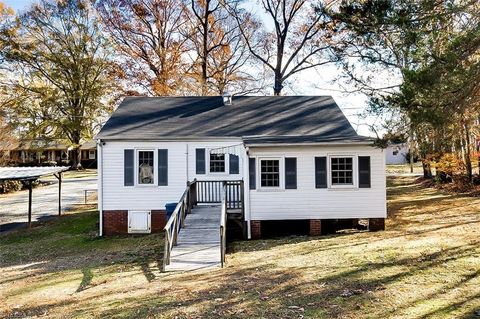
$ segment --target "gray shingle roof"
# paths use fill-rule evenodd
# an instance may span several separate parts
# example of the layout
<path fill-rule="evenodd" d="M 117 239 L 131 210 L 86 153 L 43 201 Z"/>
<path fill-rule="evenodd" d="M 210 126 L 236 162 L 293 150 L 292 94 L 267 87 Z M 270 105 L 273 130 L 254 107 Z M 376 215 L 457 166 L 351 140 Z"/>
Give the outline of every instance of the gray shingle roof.
<path fill-rule="evenodd" d="M 245 141 L 285 143 L 294 141 L 296 143 L 346 141 L 358 142 L 367 140 L 357 134 L 331 96 L 239 96 L 233 97 L 232 105 L 224 105 L 222 97 L 126 97 L 101 130 L 97 137 L 101 139 L 160 139 L 164 138 L 229 137 L 244 138 Z"/>

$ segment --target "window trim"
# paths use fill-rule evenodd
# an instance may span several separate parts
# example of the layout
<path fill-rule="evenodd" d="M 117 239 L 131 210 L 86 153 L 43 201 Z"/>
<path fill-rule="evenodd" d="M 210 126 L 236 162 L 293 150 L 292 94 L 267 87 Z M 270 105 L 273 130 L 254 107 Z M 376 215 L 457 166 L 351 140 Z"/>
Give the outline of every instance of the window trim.
<path fill-rule="evenodd" d="M 220 176 L 224 175 L 226 176 L 230 175 L 229 172 L 230 166 L 229 168 L 229 163 L 230 157 L 229 159 L 230 154 L 224 154 L 224 163 L 225 171 L 223 172 L 211 172 L 210 169 L 210 158 L 211 152 L 212 150 L 220 148 L 220 147 L 212 148 L 206 148 L 206 171 L 208 175 Z M 234 174 L 237 175 L 239 174 Z"/>
<path fill-rule="evenodd" d="M 134 167 L 135 171 L 134 172 L 134 181 L 135 181 L 134 185 L 140 187 L 159 187 L 158 184 L 158 159 L 157 155 L 158 149 L 145 148 L 137 148 L 139 149 L 135 149 L 135 153 L 134 160 L 135 158 Z M 143 184 L 139 183 L 138 175 L 139 173 L 139 152 L 141 152 L 142 151 L 149 151 L 153 152 L 153 157 L 154 161 L 153 166 L 154 175 L 154 179 L 153 183 L 149 184 Z"/>
<path fill-rule="evenodd" d="M 327 165 L 327 185 L 329 189 L 358 189 L 358 156 L 349 154 L 337 154 L 333 155 L 327 155 L 328 160 Z M 352 184 L 336 185 L 332 185 L 332 169 L 331 164 L 332 158 L 352 158 Z"/>
<path fill-rule="evenodd" d="M 276 156 L 263 156 L 261 157 L 257 157 L 256 160 L 256 170 L 257 174 L 256 179 L 257 186 L 256 189 L 260 191 L 284 191 L 285 189 L 285 178 L 284 173 L 285 175 L 284 166 L 284 157 Z M 262 186 L 261 183 L 261 161 L 264 160 L 278 160 L 279 162 L 279 186 Z"/>

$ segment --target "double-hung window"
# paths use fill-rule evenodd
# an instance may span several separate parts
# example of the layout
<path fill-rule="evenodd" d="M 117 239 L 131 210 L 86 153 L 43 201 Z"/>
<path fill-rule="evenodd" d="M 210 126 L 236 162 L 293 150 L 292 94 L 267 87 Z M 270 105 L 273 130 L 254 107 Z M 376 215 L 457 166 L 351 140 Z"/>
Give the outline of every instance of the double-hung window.
<path fill-rule="evenodd" d="M 354 185 L 353 172 L 353 157 L 331 157 L 331 163 L 330 167 L 331 171 L 331 185 L 333 186 Z"/>
<path fill-rule="evenodd" d="M 143 151 L 138 151 L 137 161 L 138 185 L 151 185 L 155 183 L 154 178 L 155 175 L 154 170 L 154 150 Z"/>
<path fill-rule="evenodd" d="M 280 161 L 277 159 L 260 159 L 260 187 L 267 187 L 280 188 Z"/>
<path fill-rule="evenodd" d="M 226 171 L 225 168 L 225 154 L 218 154 L 210 153 L 210 172 L 213 173 L 223 173 Z"/>

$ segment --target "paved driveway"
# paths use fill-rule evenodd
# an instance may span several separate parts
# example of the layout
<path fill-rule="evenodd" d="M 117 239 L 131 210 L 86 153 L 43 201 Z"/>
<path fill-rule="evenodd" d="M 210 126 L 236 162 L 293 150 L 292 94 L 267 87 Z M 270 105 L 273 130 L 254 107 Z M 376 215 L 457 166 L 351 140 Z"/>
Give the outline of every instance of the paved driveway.
<path fill-rule="evenodd" d="M 16 193 L 0 196 L 0 232 L 12 229 L 24 224 L 28 219 L 28 191 L 24 190 Z M 33 189 L 32 202 L 32 221 L 39 220 L 58 215 L 58 180 L 54 184 Z M 76 178 L 64 179 L 62 182 L 62 210 L 64 211 L 72 208 L 72 206 L 80 204 L 84 202 L 84 189 L 97 189 L 97 178 L 88 177 L 86 178 Z"/>

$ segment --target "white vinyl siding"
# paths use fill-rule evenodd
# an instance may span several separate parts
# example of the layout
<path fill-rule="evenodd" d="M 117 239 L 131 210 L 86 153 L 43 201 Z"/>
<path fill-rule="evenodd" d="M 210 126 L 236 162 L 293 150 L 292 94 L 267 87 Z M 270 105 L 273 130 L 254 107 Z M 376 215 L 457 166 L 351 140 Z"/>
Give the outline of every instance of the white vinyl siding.
<path fill-rule="evenodd" d="M 209 174 L 207 166 L 207 174 L 196 175 L 195 170 L 195 148 L 201 148 L 210 149 L 220 147 L 224 147 L 239 144 L 241 140 L 209 142 L 194 141 L 164 142 L 112 141 L 107 140 L 103 146 L 103 210 L 151 210 L 164 209 L 166 203 L 173 203 L 179 200 L 185 189 L 187 182 L 196 178 L 200 180 L 237 180 L 242 179 L 244 153 L 240 159 L 240 174 L 229 175 L 228 170 L 222 174 Z M 124 173 L 124 149 L 134 149 L 136 155 L 138 150 L 153 150 L 155 158 L 154 167 L 155 174 L 157 174 L 157 155 L 158 149 L 168 149 L 168 186 L 158 186 L 155 178 L 155 184 L 146 186 L 137 184 L 138 178 L 136 171 L 135 176 L 135 186 L 125 187 L 123 177 Z"/>
<path fill-rule="evenodd" d="M 386 204 L 385 163 L 383 150 L 367 146 L 346 146 L 292 146 L 263 148 L 251 147 L 248 156 L 257 160 L 256 167 L 256 190 L 248 191 L 245 195 L 247 202 L 246 219 L 257 220 L 306 219 L 386 217 Z M 185 189 L 187 181 L 198 180 L 244 180 L 248 186 L 248 168 L 244 165 L 248 160 L 244 149 L 241 153 L 239 161 L 239 174 L 228 174 L 228 160 L 225 174 L 210 173 L 207 165 L 206 174 L 196 174 L 196 162 L 195 158 L 196 148 L 205 148 L 208 155 L 210 149 L 240 144 L 241 140 L 164 142 L 108 141 L 102 146 L 103 188 L 103 210 L 125 210 L 146 211 L 164 209 L 166 203 L 177 202 Z M 358 156 L 370 156 L 371 166 L 371 188 L 351 187 L 345 188 L 315 188 L 315 157 L 327 157 L 327 164 L 331 156 L 353 156 L 353 164 L 357 166 Z M 168 186 L 160 186 L 154 185 L 125 187 L 123 177 L 124 149 L 143 150 L 154 150 L 155 157 L 158 149 L 168 149 Z M 280 159 L 280 187 L 271 192 L 260 187 L 259 158 L 273 158 Z M 284 161 L 285 157 L 295 157 L 297 161 L 297 189 L 284 189 Z M 358 172 L 354 166 L 353 178 L 358 180 Z M 156 162 L 153 169 L 157 171 Z"/>
<path fill-rule="evenodd" d="M 282 189 L 275 192 L 264 192 L 260 189 L 249 191 L 250 197 L 250 220 L 316 219 L 343 218 L 363 218 L 386 217 L 386 189 L 384 152 L 380 149 L 368 146 L 308 146 L 270 147 L 266 148 L 250 147 L 249 156 L 257 159 L 257 166 L 259 159 L 267 157 L 297 157 L 297 189 Z M 353 157 L 353 171 L 354 185 L 346 185 L 349 187 L 332 187 L 330 180 L 328 188 L 315 188 L 315 157 L 322 157 L 326 157 L 329 164 L 331 157 Z M 371 188 L 358 188 L 357 182 L 358 178 L 357 162 L 359 156 L 370 156 L 371 162 Z M 330 165 L 327 164 L 327 174 L 331 177 Z"/>

